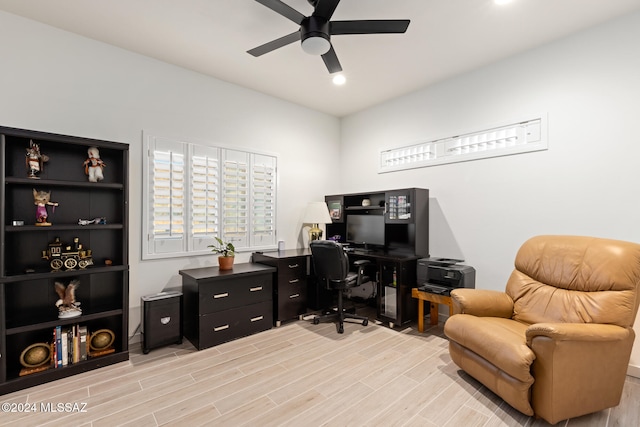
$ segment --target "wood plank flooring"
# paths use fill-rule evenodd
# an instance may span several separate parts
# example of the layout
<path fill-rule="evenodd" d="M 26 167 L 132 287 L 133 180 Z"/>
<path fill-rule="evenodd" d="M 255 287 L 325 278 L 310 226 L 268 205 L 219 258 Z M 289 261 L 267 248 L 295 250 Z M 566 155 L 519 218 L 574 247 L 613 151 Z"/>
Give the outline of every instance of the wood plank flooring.
<path fill-rule="evenodd" d="M 375 323 L 372 316 L 369 325 L 347 324 L 341 336 L 331 322 L 314 325 L 307 321 L 294 321 L 268 331 L 197 352 L 189 342 L 153 350 L 147 355 L 142 354 L 139 344 L 133 345 L 130 361 L 115 365 L 0 397 L 1 402 L 36 403 L 38 410 L 41 402 L 79 404 L 68 408 L 76 412 L 1 413 L 0 425 L 5 426 L 208 426 L 445 426 L 522 426 L 533 427 L 549 425 L 543 421 L 524 416 L 511 408 L 476 381 L 461 371 L 451 362 L 441 324 L 420 334 L 416 325 L 392 329 Z M 621 405 L 598 413 L 561 422 L 559 426 L 629 427 L 640 425 L 640 380 L 628 376 Z"/>

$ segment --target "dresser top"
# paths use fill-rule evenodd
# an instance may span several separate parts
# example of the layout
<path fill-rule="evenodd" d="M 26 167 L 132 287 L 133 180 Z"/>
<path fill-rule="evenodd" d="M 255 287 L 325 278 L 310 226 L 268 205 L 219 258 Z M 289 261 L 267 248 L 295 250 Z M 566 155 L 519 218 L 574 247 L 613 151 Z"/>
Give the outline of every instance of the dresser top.
<path fill-rule="evenodd" d="M 233 265 L 233 270 L 219 270 L 219 267 L 206 267 L 191 269 L 179 270 L 179 274 L 186 277 L 189 277 L 195 280 L 238 275 L 245 275 L 262 273 L 275 272 L 275 268 L 263 264 L 253 263 L 239 263 Z"/>
<path fill-rule="evenodd" d="M 311 256 L 311 250 L 308 248 L 300 248 L 296 249 L 290 249 L 281 251 L 259 252 L 254 253 L 262 256 L 275 259 L 283 259 L 296 257 L 303 256 Z"/>

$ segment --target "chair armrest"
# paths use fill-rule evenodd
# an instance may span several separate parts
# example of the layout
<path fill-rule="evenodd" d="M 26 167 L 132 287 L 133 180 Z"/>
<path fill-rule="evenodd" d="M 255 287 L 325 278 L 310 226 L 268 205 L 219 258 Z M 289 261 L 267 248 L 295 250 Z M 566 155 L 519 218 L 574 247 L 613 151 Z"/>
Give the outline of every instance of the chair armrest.
<path fill-rule="evenodd" d="M 546 337 L 558 341 L 580 341 L 599 342 L 620 341 L 628 338 L 630 333 L 629 329 L 616 325 L 606 324 L 578 323 L 538 323 L 528 327 L 526 331 L 527 344 L 530 345 L 532 340 L 537 337 Z"/>
<path fill-rule="evenodd" d="M 513 300 L 506 293 L 498 291 L 491 290 L 469 289 L 462 288 L 451 291 L 451 296 L 454 315 L 460 313 L 473 315 L 481 317 L 492 317 L 511 318 L 513 313 Z"/>
<path fill-rule="evenodd" d="M 357 260 L 353 262 L 353 263 L 357 270 L 358 277 L 357 278 L 357 286 L 361 285 L 363 281 L 363 278 L 367 278 L 364 274 L 364 266 L 367 265 L 371 264 L 371 261 L 367 260 Z"/>

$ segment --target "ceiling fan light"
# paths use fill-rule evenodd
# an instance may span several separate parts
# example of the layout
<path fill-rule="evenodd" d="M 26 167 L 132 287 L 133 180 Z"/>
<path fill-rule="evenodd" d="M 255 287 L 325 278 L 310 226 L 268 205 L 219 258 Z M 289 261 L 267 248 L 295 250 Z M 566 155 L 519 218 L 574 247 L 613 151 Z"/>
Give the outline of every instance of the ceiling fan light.
<path fill-rule="evenodd" d="M 326 53 L 330 50 L 331 46 L 329 40 L 319 36 L 312 36 L 307 38 L 302 41 L 302 49 L 307 53 L 313 55 L 322 55 Z"/>

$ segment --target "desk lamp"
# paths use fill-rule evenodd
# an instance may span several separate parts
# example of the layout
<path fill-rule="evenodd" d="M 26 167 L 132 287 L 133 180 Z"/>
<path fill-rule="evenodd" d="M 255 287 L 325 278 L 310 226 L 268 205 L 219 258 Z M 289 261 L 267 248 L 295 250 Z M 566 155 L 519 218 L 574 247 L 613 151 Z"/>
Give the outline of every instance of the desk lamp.
<path fill-rule="evenodd" d="M 319 223 L 327 224 L 332 222 L 326 202 L 310 202 L 307 207 L 303 219 L 303 223 L 313 224 L 309 231 L 309 242 L 316 240 L 320 240 L 322 237 L 322 231 L 319 227 Z"/>

